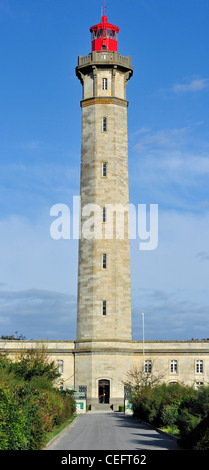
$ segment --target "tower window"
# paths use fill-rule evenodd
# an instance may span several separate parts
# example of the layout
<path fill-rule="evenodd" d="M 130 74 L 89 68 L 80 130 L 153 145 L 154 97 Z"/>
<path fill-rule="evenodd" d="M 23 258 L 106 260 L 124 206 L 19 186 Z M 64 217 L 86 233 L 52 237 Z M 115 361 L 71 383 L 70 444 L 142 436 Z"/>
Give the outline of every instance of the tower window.
<path fill-rule="evenodd" d="M 107 78 L 102 78 L 102 90 L 107 90 Z"/>
<path fill-rule="evenodd" d="M 105 269 L 107 268 L 107 256 L 108 255 L 104 254 L 102 256 L 102 268 Z"/>
<path fill-rule="evenodd" d="M 178 369 L 178 365 L 177 360 L 171 360 L 170 367 L 170 372 L 176 374 L 177 374 Z"/>
<path fill-rule="evenodd" d="M 106 132 L 107 130 L 107 118 L 105 117 L 103 117 L 102 124 L 102 128 L 103 132 Z"/>
<path fill-rule="evenodd" d="M 103 207 L 103 223 L 107 222 L 106 221 L 106 209 L 107 208 Z"/>
<path fill-rule="evenodd" d="M 102 315 L 105 316 L 106 316 L 107 310 L 107 304 L 106 300 L 103 300 L 102 303 Z"/>
<path fill-rule="evenodd" d="M 107 177 L 107 164 L 108 163 L 104 162 L 102 164 L 102 175 L 103 177 Z"/>

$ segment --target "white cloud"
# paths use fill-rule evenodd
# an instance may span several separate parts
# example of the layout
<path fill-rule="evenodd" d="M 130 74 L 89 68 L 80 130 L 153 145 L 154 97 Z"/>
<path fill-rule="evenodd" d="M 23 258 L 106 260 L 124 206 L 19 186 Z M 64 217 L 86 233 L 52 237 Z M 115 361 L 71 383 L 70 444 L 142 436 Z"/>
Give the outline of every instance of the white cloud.
<path fill-rule="evenodd" d="M 169 149 L 175 149 L 180 147 L 185 141 L 185 137 L 191 132 L 191 126 L 185 126 L 187 127 L 180 128 L 162 129 L 154 132 L 150 129 L 146 128 L 142 128 L 134 135 L 141 135 L 140 139 L 134 147 L 140 153 L 144 152 L 149 153 L 149 151 L 156 151 L 164 149 L 168 150 Z"/>
<path fill-rule="evenodd" d="M 187 339 L 208 337 L 209 321 L 209 289 L 208 285 L 209 269 L 209 211 L 203 215 L 198 214 L 173 211 L 164 211 L 159 209 L 159 240 L 157 249 L 148 253 L 139 251 L 135 241 L 131 241 L 132 302 L 133 308 L 133 323 L 134 339 L 139 339 L 140 329 L 140 313 L 145 311 L 146 339 Z"/>
<path fill-rule="evenodd" d="M 193 78 L 193 79 L 186 83 L 174 83 L 171 87 L 167 88 L 161 88 L 155 93 L 162 98 L 166 98 L 171 95 L 178 95 L 190 93 L 196 93 L 201 92 L 208 89 L 209 85 L 209 78 Z"/>
<path fill-rule="evenodd" d="M 201 261 L 209 261 L 209 250 L 208 252 L 206 251 L 200 251 L 202 252 L 197 253 L 197 259 L 198 257 L 199 261 L 203 262 Z"/>
<path fill-rule="evenodd" d="M 192 290 L 172 290 L 163 292 L 163 296 L 159 296 L 157 291 L 151 289 L 147 289 L 138 296 L 133 305 L 133 330 L 134 332 L 133 339 L 142 339 L 142 329 L 141 312 L 144 311 L 145 335 L 145 340 L 182 340 L 201 339 L 208 338 L 209 318 L 209 309 L 207 299 L 201 300 L 201 292 L 197 293 Z"/>
<path fill-rule="evenodd" d="M 198 92 L 208 88 L 209 84 L 209 79 L 195 79 L 190 82 L 191 83 L 183 84 L 174 84 L 172 88 L 171 87 L 171 91 L 177 94 L 181 93 L 194 92 Z"/>
<path fill-rule="evenodd" d="M 130 182 L 131 180 L 130 193 L 134 192 L 134 197 L 138 195 L 143 198 L 143 203 L 155 203 L 168 205 L 172 208 L 180 208 L 188 210 L 205 210 L 208 206 L 209 196 L 208 185 L 209 163 L 209 151 L 208 142 L 201 136 L 201 122 L 198 122 L 193 125 L 179 128 L 173 128 L 154 130 L 150 129 L 146 131 L 137 133 L 133 136 L 131 142 L 133 158 L 129 150 Z"/>
<path fill-rule="evenodd" d="M 52 221 L 49 215 L 50 206 L 48 212 L 41 214 L 38 220 L 36 220 L 15 216 L 9 217 L 0 221 L 0 257 L 1 261 L 0 272 L 1 283 L 6 283 L 7 289 L 11 291 L 20 291 L 34 288 L 43 290 L 56 291 L 71 294 L 76 291 L 77 263 L 77 240 L 64 240 L 56 241 L 51 238 L 50 233 L 50 225 Z"/>
<path fill-rule="evenodd" d="M 38 289 L 31 289 L 22 291 L 0 291 L 0 335 L 5 334 L 14 334 L 15 331 L 20 331 L 22 335 L 29 339 L 64 339 L 75 340 L 76 312 L 76 296 L 62 293 L 49 291 Z"/>

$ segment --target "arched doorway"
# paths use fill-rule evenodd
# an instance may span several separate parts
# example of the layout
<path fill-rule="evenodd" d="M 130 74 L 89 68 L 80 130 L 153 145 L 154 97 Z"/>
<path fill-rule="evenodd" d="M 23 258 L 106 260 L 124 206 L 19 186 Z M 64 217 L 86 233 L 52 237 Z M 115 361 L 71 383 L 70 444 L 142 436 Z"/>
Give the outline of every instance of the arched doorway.
<path fill-rule="evenodd" d="M 106 379 L 102 379 L 98 381 L 98 393 L 99 403 L 109 403 L 110 397 L 110 381 Z"/>

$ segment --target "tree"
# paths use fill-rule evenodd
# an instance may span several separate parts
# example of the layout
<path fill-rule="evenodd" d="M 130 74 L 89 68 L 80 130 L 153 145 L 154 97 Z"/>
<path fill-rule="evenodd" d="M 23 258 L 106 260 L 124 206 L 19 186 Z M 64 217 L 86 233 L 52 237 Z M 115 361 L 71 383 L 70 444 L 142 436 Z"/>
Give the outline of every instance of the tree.
<path fill-rule="evenodd" d="M 151 373 L 145 373 L 144 368 L 143 366 L 139 367 L 135 366 L 133 366 L 133 368 L 128 371 L 127 374 L 126 380 L 123 382 L 125 386 L 129 387 L 133 396 L 138 394 L 143 388 L 152 387 L 158 383 L 160 381 L 161 381 L 165 374 L 165 371 L 160 373 L 157 374 L 159 375 L 154 375 L 150 372 Z"/>
<path fill-rule="evenodd" d="M 22 378 L 25 380 L 30 380 L 34 377 L 44 377 L 51 382 L 54 382 L 60 375 L 55 363 L 50 360 L 47 350 L 47 345 L 42 343 L 33 348 L 26 349 L 22 348 L 17 356 L 17 360 L 14 362 L 10 362 L 10 371 L 14 373 L 16 377 Z"/>
<path fill-rule="evenodd" d="M 10 341 L 11 340 L 24 340 L 27 338 L 21 334 L 18 334 L 18 331 L 15 331 L 15 335 L 2 335 L 0 338 L 2 340 Z"/>

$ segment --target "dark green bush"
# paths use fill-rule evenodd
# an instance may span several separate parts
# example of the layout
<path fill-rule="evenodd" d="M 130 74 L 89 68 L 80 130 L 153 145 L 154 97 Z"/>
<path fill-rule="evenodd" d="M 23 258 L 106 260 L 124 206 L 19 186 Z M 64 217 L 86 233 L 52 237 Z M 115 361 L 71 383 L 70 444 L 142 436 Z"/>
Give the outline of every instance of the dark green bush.
<path fill-rule="evenodd" d="M 181 404 L 179 408 L 179 416 L 177 422 L 178 427 L 180 431 L 181 439 L 180 444 L 186 447 L 190 448 L 195 445 L 202 447 L 204 441 L 204 449 L 208 444 L 209 424 L 209 387 L 201 387 L 196 393 L 194 397 L 185 399 Z"/>
<path fill-rule="evenodd" d="M 209 450 L 209 414 L 197 427 L 191 438 L 190 443 L 192 440 L 192 444 L 197 446 L 199 450 Z"/>
<path fill-rule="evenodd" d="M 209 386 L 205 386 L 196 390 L 192 387 L 186 386 L 182 384 L 172 384 L 168 385 L 164 384 L 152 386 L 144 386 L 137 390 L 136 394 L 134 390 L 132 394 L 133 411 L 136 416 L 158 427 L 174 427 L 179 429 L 180 433 L 180 445 L 187 448 L 191 448 L 195 445 L 200 449 L 205 450 L 209 450 Z"/>
<path fill-rule="evenodd" d="M 186 397 L 192 396 L 196 393 L 194 389 L 180 384 L 172 384 L 168 385 L 164 383 L 163 384 L 152 387 L 147 386 L 142 388 L 136 397 L 135 395 L 133 402 L 133 406 L 134 414 L 140 418 L 158 427 L 165 426 L 172 426 L 177 423 L 179 406 Z"/>
<path fill-rule="evenodd" d="M 184 408 L 179 411 L 179 415 L 177 421 L 177 425 L 180 431 L 180 435 L 182 440 L 182 442 L 186 440 L 187 437 L 195 427 L 199 424 L 201 420 L 201 416 L 193 414 L 191 409 Z"/>
<path fill-rule="evenodd" d="M 166 427 L 169 426 L 171 427 L 175 425 L 177 421 L 178 415 L 178 404 L 167 404 L 169 405 L 164 405 L 162 410 L 161 413 L 161 419 L 162 425 Z"/>
<path fill-rule="evenodd" d="M 53 430 L 56 425 L 65 422 L 75 411 L 75 403 L 73 398 L 70 394 L 62 392 L 54 388 L 52 379 L 57 373 L 54 368 L 54 365 L 46 364 L 41 365 L 41 361 L 36 361 L 34 369 L 32 364 L 25 364 L 25 372 L 22 379 L 20 375 L 20 370 L 23 370 L 23 360 L 21 364 L 12 363 L 5 357 L 0 357 L 0 450 L 38 450 L 42 448 L 45 442 L 45 436 L 46 432 Z M 30 374 L 33 369 L 34 375 Z"/>

